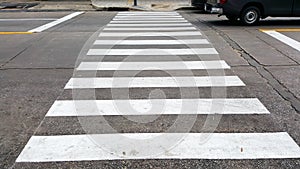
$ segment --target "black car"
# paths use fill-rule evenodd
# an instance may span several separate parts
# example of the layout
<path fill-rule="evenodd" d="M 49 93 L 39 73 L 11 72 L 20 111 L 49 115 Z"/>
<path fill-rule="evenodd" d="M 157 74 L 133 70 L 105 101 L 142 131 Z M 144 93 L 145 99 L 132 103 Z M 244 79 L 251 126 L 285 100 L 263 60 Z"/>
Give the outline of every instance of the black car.
<path fill-rule="evenodd" d="M 191 5 L 197 7 L 201 9 L 204 9 L 204 6 L 207 1 L 208 0 L 191 0 Z"/>
<path fill-rule="evenodd" d="M 260 19 L 263 19 L 269 16 L 278 17 L 289 17 L 300 16 L 300 0 L 208 0 L 205 6 L 205 11 L 212 13 L 217 13 L 221 15 L 225 15 L 228 19 L 234 21 L 239 20 L 246 25 L 254 25 L 258 23 Z"/>

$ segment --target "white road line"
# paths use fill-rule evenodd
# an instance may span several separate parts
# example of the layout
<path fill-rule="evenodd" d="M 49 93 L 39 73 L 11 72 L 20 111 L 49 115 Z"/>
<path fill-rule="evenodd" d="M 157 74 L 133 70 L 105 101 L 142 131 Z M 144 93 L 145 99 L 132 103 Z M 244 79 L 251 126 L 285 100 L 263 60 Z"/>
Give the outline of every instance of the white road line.
<path fill-rule="evenodd" d="M 111 77 L 105 78 L 107 77 L 99 78 L 71 78 L 66 85 L 64 89 L 89 88 L 145 88 L 150 87 L 148 88 L 159 87 L 171 87 L 169 88 L 176 87 L 216 87 L 239 86 L 245 86 L 245 85 L 238 76 L 203 76 L 201 77 L 115 77 L 109 78 Z"/>
<path fill-rule="evenodd" d="M 184 49 L 90 49 L 87 54 L 88 55 L 119 55 L 117 56 L 124 55 L 135 55 L 146 56 L 152 55 L 150 56 L 165 55 L 193 55 L 212 54 L 218 54 L 218 52 L 213 48 L 186 48 Z"/>
<path fill-rule="evenodd" d="M 0 21 L 46 21 L 57 20 L 54 18 L 17 18 L 13 19 L 0 19 Z"/>
<path fill-rule="evenodd" d="M 158 62 L 83 62 L 78 66 L 77 70 L 185 70 L 187 69 L 192 70 L 196 69 L 200 70 L 201 69 L 230 69 L 230 67 L 225 61 L 221 60 L 222 61 L 180 61 Z"/>
<path fill-rule="evenodd" d="M 109 23 L 129 23 L 127 24 L 134 23 L 142 23 L 140 24 L 147 23 L 188 23 L 188 21 L 184 20 L 180 21 L 112 21 Z"/>
<path fill-rule="evenodd" d="M 128 12 L 118 12 L 118 14 L 178 14 L 178 12 L 137 12 L 132 11 Z"/>
<path fill-rule="evenodd" d="M 141 16 L 152 16 L 161 15 L 166 16 L 173 15 L 177 15 L 177 16 L 181 14 L 175 13 L 156 13 L 158 12 L 154 13 L 147 13 L 149 12 L 145 13 L 133 13 L 129 12 L 131 13 L 119 13 L 115 16 L 136 16 L 134 15 Z"/>
<path fill-rule="evenodd" d="M 181 39 L 179 40 L 96 40 L 94 44 L 95 45 L 183 45 L 200 44 L 209 44 L 208 40 L 204 39 Z"/>
<path fill-rule="evenodd" d="M 133 12 L 118 12 L 117 15 L 181 15 L 177 12 L 135 12 L 131 11 Z"/>
<path fill-rule="evenodd" d="M 180 15 L 179 13 L 175 12 L 127 12 L 129 13 L 118 12 L 117 15 Z"/>
<path fill-rule="evenodd" d="M 156 27 L 148 28 L 142 27 L 138 28 L 134 27 L 118 28 L 115 28 L 107 27 L 102 30 L 107 31 L 129 31 L 129 30 L 133 31 L 137 31 L 141 30 L 146 31 L 165 31 L 182 30 L 198 30 L 194 27 Z"/>
<path fill-rule="evenodd" d="M 48 112 L 46 116 L 103 116 L 110 115 L 108 116 L 129 115 L 157 115 L 166 114 L 170 115 L 187 114 L 256 114 L 268 114 L 270 113 L 258 99 L 254 98 L 244 98 L 240 99 L 168 99 L 134 100 L 59 100 L 54 103 Z"/>
<path fill-rule="evenodd" d="M 168 16 L 164 15 L 160 16 L 158 15 L 154 16 L 144 15 L 145 16 L 137 15 L 133 16 L 129 15 L 130 16 L 126 15 L 128 16 L 120 16 L 118 15 L 113 18 L 117 19 L 122 18 L 120 19 L 125 18 L 183 18 L 182 16 L 178 15 L 174 15 Z"/>
<path fill-rule="evenodd" d="M 71 19 L 79 15 L 85 13 L 83 12 L 75 12 L 73 13 L 68 15 L 54 21 L 41 26 L 34 29 L 27 31 L 30 32 L 41 32 L 46 30 L 59 24 L 66 21 Z"/>
<path fill-rule="evenodd" d="M 275 159 L 300 158 L 300 148 L 290 136 L 285 132 L 278 132 L 274 133 L 129 133 L 82 135 L 41 136 L 33 136 L 29 141 L 15 162 L 47 162 L 70 161 L 116 160 L 129 159 Z M 173 145 L 169 145 L 166 140 L 179 140 Z M 155 151 L 155 154 L 148 154 Z M 113 149 L 113 151 L 108 150 Z"/>
<path fill-rule="evenodd" d="M 144 21 L 144 20 L 148 21 L 146 20 L 151 21 L 155 20 L 159 21 L 164 20 L 168 21 L 171 20 L 182 21 L 186 19 L 182 18 L 119 18 L 119 19 L 117 18 L 112 20 L 115 21 L 119 21 L 134 20 L 140 20 Z"/>
<path fill-rule="evenodd" d="M 180 14 L 176 13 L 148 13 L 150 14 L 144 13 L 138 13 L 124 14 L 119 13 L 116 15 L 114 16 L 181 16 Z"/>
<path fill-rule="evenodd" d="M 99 35 L 99 37 L 138 37 L 155 36 L 189 36 L 201 36 L 202 34 L 198 31 L 183 31 L 181 32 L 144 32 L 140 33 L 132 32 L 101 32 Z"/>
<path fill-rule="evenodd" d="M 148 27 L 152 26 L 153 28 L 154 26 L 161 27 L 162 27 L 179 26 L 177 27 L 182 26 L 192 26 L 192 24 L 190 23 L 175 23 L 173 24 L 107 24 L 108 27 L 120 27 L 118 26 L 123 27 L 138 27 L 136 26 L 144 27 Z"/>
<path fill-rule="evenodd" d="M 278 40 L 295 49 L 299 51 L 300 51 L 300 42 L 297 41 L 280 33 L 276 31 L 262 31 L 269 35 Z"/>

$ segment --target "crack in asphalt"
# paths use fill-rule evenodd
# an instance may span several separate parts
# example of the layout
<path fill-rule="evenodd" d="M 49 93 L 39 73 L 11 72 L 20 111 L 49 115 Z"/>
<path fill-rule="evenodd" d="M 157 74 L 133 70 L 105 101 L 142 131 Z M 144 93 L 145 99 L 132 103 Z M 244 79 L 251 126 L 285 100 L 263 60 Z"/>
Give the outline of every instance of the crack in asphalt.
<path fill-rule="evenodd" d="M 200 19 L 196 19 L 200 22 L 205 24 L 210 28 L 220 35 L 234 50 L 240 54 L 240 56 L 244 58 L 249 64 L 250 65 L 256 69 L 256 70 L 267 82 L 284 100 L 288 101 L 291 105 L 296 111 L 298 113 L 300 113 L 300 102 L 295 95 L 291 92 L 281 83 L 261 64 L 255 60 L 253 56 L 246 51 L 236 42 L 227 35 L 227 34 L 220 30 L 216 28 L 212 25 Z"/>
<path fill-rule="evenodd" d="M 47 36 L 47 34 L 45 35 L 40 37 L 36 37 L 31 40 L 32 41 L 36 42 L 35 43 L 31 43 L 15 55 L 10 58 L 6 61 L 4 62 L 0 65 L 0 69 L 1 69 L 6 66 L 6 65 L 12 61 L 17 57 L 19 56 L 24 52 L 34 45 Z"/>
<path fill-rule="evenodd" d="M 254 34 L 250 31 L 248 30 L 244 30 L 247 32 L 250 34 L 251 34 L 256 37 L 256 38 L 260 40 L 266 44 L 271 48 L 277 51 L 278 52 L 291 60 L 297 64 L 291 64 L 291 66 L 293 65 L 297 65 L 297 67 L 299 63 L 298 62 L 298 61 L 291 57 L 286 53 L 283 51 L 279 50 L 266 41 L 264 40 L 260 37 Z M 282 65 L 277 65 L 280 66 Z"/>

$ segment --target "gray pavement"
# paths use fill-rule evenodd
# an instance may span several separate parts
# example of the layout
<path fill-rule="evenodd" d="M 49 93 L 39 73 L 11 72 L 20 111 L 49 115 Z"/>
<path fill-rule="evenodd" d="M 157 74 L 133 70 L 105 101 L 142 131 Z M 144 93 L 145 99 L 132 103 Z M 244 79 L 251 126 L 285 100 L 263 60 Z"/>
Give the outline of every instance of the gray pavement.
<path fill-rule="evenodd" d="M 299 27 L 297 24 L 298 20 L 293 17 L 291 22 L 286 18 L 270 18 L 262 21 L 260 26 L 251 27 L 247 27 L 241 26 L 237 24 L 233 24 L 229 22 L 223 17 L 219 18 L 214 15 L 203 15 L 198 20 L 208 25 L 209 29 L 213 29 L 223 36 L 223 38 L 227 39 L 227 43 L 242 56 L 249 56 L 243 58 L 253 59 L 253 63 L 256 62 L 256 67 L 264 67 L 264 70 L 268 71 L 264 73 L 269 73 L 269 75 L 274 76 L 268 81 L 272 80 L 274 82 L 272 86 L 276 89 L 278 87 L 277 91 L 281 91 L 281 95 L 287 99 L 288 97 L 292 97 L 290 100 L 295 100 L 294 105 L 294 106 L 298 107 L 299 103 L 295 97 L 298 93 L 290 86 L 292 85 L 285 85 L 289 82 L 283 82 L 282 79 L 280 81 L 278 74 L 277 74 L 271 70 L 276 70 L 276 66 L 279 70 L 283 66 L 291 70 L 284 70 L 281 72 L 283 77 L 284 72 L 291 71 L 292 73 L 294 68 L 299 66 L 299 52 L 291 47 L 258 30 L 261 29 L 278 29 L 291 28 L 298 29 Z M 298 39 L 299 32 L 280 32 L 296 40 Z M 298 76 L 294 76 L 293 80 L 291 79 L 289 83 L 298 84 L 294 82 L 299 80 Z M 189 15 L 196 16 L 200 16 L 192 11 Z M 262 76 L 264 76 L 262 72 Z"/>
<path fill-rule="evenodd" d="M 134 0 L 91 0 L 93 6 L 97 9 L 101 9 L 118 8 L 125 8 L 132 9 L 143 10 L 147 11 L 148 10 L 161 10 L 170 11 L 184 7 L 189 7 L 191 6 L 190 1 L 186 0 L 139 0 L 137 1 L 137 5 L 136 7 L 132 7 L 134 6 Z"/>
<path fill-rule="evenodd" d="M 140 77 L 154 77 L 179 76 L 197 76 L 220 75 L 237 76 L 247 85 L 243 87 L 226 87 L 226 94 L 227 98 L 258 98 L 265 107 L 269 110 L 270 114 L 228 115 L 223 115 L 214 133 L 260 133 L 287 132 L 299 147 L 300 143 L 300 136 L 299 132 L 300 124 L 300 112 L 296 104 L 300 102 L 299 89 L 300 73 L 300 61 L 299 52 L 258 30 L 260 29 L 299 28 L 298 23 L 270 19 L 262 22 L 262 26 L 250 27 L 245 27 L 238 25 L 233 25 L 224 19 L 216 16 L 186 11 L 180 13 L 183 17 L 199 29 L 203 35 L 193 39 L 204 38 L 209 40 L 210 45 L 194 45 L 198 47 L 213 47 L 219 52 L 219 56 L 203 55 L 201 59 L 206 61 L 211 60 L 222 59 L 231 66 L 230 70 L 220 71 L 216 70 L 208 72 L 204 70 L 182 71 L 140 71 L 78 71 L 74 74 L 73 69 L 82 61 L 102 61 L 106 62 L 127 61 L 170 61 L 175 58 L 171 56 L 150 56 L 146 57 L 136 56 L 100 56 L 77 58 L 83 47 L 96 48 L 106 48 L 110 45 L 103 46 L 93 45 L 86 41 L 98 30 L 105 32 L 101 29 L 112 20 L 116 13 L 112 12 L 88 12 L 41 33 L 24 35 L 0 35 L 0 61 L 1 65 L 0 74 L 0 91 L 1 95 L 0 108 L 1 115 L 0 122 L 1 135 L 0 154 L 0 168 L 271 168 L 300 168 L 300 158 L 288 159 L 248 159 L 240 160 L 220 159 L 208 160 L 204 159 L 136 160 L 112 160 L 96 161 L 92 160 L 68 162 L 16 163 L 15 161 L 27 143 L 31 136 L 45 136 L 113 133 L 110 129 L 103 127 L 103 118 L 93 117 L 44 117 L 55 100 L 86 99 L 108 100 L 115 99 L 146 99 L 150 96 L 154 99 L 166 99 L 201 98 L 212 97 L 212 88 L 144 88 L 90 89 L 64 89 L 65 85 L 71 77 L 130 77 L 136 74 Z M 130 117 L 124 116 L 106 116 L 105 120 L 119 133 L 159 133 L 164 132 L 173 125 L 177 117 L 172 115 L 164 115 L 149 123 L 138 123 L 130 120 L 139 120 L 139 116 Z M 25 23 L 16 21 L 10 24 L 0 22 L 0 31 L 25 31 L 45 23 L 45 21 L 29 21 Z M 59 18 L 68 14 L 67 12 L 43 13 L 5 13 L 2 18 Z M 183 115 L 182 118 L 194 118 L 196 121 L 190 131 L 191 133 L 212 132 L 202 130 L 208 115 L 200 115 L 196 117 L 192 115 Z M 99 124 L 96 129 L 89 132 L 82 125 L 82 121 Z M 176 58 L 185 61 L 192 61 L 200 58 L 191 55 L 185 55 Z M 284 32 L 283 34 L 299 41 L 299 32 Z M 168 48 L 173 46 L 152 45 L 148 46 L 143 46 L 133 48 Z M 131 40 L 143 39 L 150 40 L 168 39 L 168 37 L 148 37 L 146 38 L 131 38 Z M 129 49 L 134 46 L 116 45 L 113 49 Z M 218 119 L 220 115 L 210 115 L 211 119 Z M 181 45 L 173 45 L 174 48 L 186 48 Z M 144 119 L 152 119 L 156 117 L 150 116 Z M 106 37 L 105 40 L 112 40 L 112 37 Z M 185 132 L 184 128 L 176 132 Z M 217 88 L 221 93 L 224 88 Z M 191 37 L 180 37 L 186 39 Z"/>
<path fill-rule="evenodd" d="M 0 74 L 1 84 L 1 116 L 0 120 L 1 132 L 1 142 L 0 147 L 1 157 L 0 168 L 8 168 L 12 166 L 28 140 L 34 133 L 50 107 L 63 90 L 64 85 L 72 75 L 75 62 L 82 47 L 91 34 L 109 21 L 114 13 L 106 13 L 104 18 L 102 13 L 88 13 L 85 17 L 93 16 L 95 19 L 86 20 L 79 17 L 69 22 L 64 23 L 46 31 L 38 34 L 20 35 L 0 35 L 1 43 L 1 57 L 0 61 L 1 65 Z M 0 22 L 1 31 L 26 31 L 45 24 L 45 21 L 27 21 L 25 25 L 23 21 L 15 21 L 10 24 Z M 1 18 L 61 18 L 71 12 L 61 12 L 51 13 L 38 12 L 31 13 L 2 13 Z M 10 28 L 13 23 L 13 29 Z"/>

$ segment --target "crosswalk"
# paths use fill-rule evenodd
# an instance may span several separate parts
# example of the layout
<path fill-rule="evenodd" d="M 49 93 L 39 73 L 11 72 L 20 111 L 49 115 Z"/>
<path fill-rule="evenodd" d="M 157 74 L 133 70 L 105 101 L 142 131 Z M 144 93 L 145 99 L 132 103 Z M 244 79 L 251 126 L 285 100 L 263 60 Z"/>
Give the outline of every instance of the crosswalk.
<path fill-rule="evenodd" d="M 213 128 L 210 132 L 188 132 L 189 127 L 180 131 L 181 127 L 193 126 L 197 117 L 188 115 L 208 115 L 207 125 L 217 126 L 221 116 L 269 115 L 270 113 L 258 99 L 246 96 L 238 98 L 226 98 L 226 88 L 237 88 L 243 91 L 246 85 L 237 75 L 225 73 L 232 68 L 223 60 L 217 58 L 218 52 L 198 29 L 176 12 L 119 12 L 111 22 L 101 31 L 81 62 L 75 70 L 79 75 L 75 73 L 65 86 L 65 91 L 71 91 L 75 97 L 71 98 L 66 97 L 56 100 L 46 115 L 45 120 L 65 120 L 67 125 L 68 119 L 75 117 L 87 128 L 95 126 L 100 131 L 88 130 L 83 134 L 43 134 L 35 133 L 30 139 L 17 159 L 15 163 L 29 163 L 112 160 L 167 159 L 275 159 L 300 158 L 300 148 L 288 133 L 280 131 L 268 132 L 214 132 Z M 120 116 L 133 120 L 129 116 L 135 116 L 150 120 L 155 116 L 163 115 L 178 117 L 178 121 L 175 128 L 160 133 L 142 132 L 136 131 L 132 133 L 120 132 L 104 133 L 100 130 L 107 127 L 102 117 L 116 118 Z M 162 94 L 161 92 L 169 89 L 185 92 L 184 89 L 193 89 L 184 94 L 184 98 L 168 98 L 168 94 Z M 142 93 L 132 93 L 132 89 L 150 90 L 148 100 Z M 121 72 L 121 76 L 115 76 L 99 77 L 98 74 L 110 72 Z M 198 98 L 196 92 L 212 91 L 216 93 L 208 94 L 206 98 Z M 112 94 L 110 99 L 96 92 L 110 89 Z M 101 123 L 93 124 L 96 120 L 87 121 L 88 116 L 94 119 L 101 118 Z M 94 77 L 85 76 L 85 72 L 95 72 Z M 181 58 L 195 56 L 196 60 L 185 60 Z M 130 99 L 130 94 L 136 94 L 140 99 Z M 91 93 L 95 97 L 85 98 L 80 98 Z M 174 71 L 188 74 L 178 76 Z M 71 125 L 67 130 L 78 130 Z M 113 58 L 123 57 L 124 59 L 117 61 Z M 148 73 L 138 76 L 142 71 L 148 71 Z M 139 125 L 138 118 L 132 125 Z M 197 70 L 198 76 L 192 72 Z M 158 91 L 159 97 L 154 94 Z M 104 56 L 107 60 L 101 60 Z M 124 124 L 123 128 L 128 127 Z M 163 60 L 167 58 L 172 60 Z M 151 122 L 155 123 L 155 119 Z"/>

